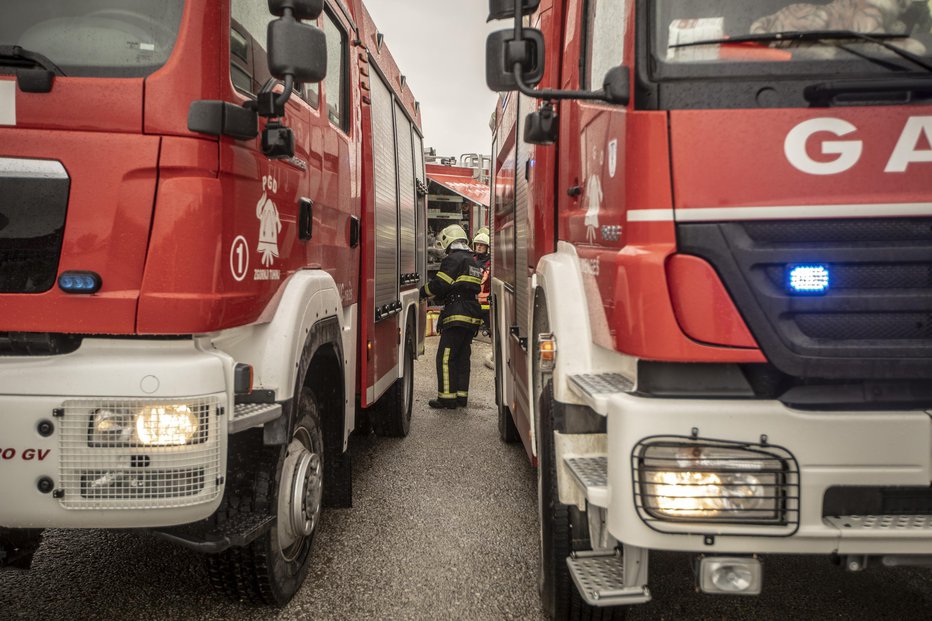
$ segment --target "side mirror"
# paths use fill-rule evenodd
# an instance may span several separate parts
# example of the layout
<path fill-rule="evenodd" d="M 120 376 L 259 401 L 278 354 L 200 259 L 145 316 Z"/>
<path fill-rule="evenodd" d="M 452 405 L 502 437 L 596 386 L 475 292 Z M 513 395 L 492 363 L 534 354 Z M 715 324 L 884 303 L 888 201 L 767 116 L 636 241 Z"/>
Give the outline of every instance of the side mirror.
<path fill-rule="evenodd" d="M 268 0 L 269 12 L 276 17 L 283 17 L 286 9 L 290 9 L 294 18 L 298 20 L 316 20 L 322 12 L 324 7 L 324 0 Z"/>
<path fill-rule="evenodd" d="M 519 85 L 514 73 L 515 64 L 521 64 L 521 80 L 525 86 L 534 87 L 543 79 L 545 63 L 545 46 L 543 34 L 540 30 L 527 28 L 522 31 L 523 39 L 516 40 L 514 30 L 502 30 L 488 35 L 486 46 L 486 83 L 492 91 L 501 92 L 519 90 Z"/>
<path fill-rule="evenodd" d="M 286 94 L 290 94 L 294 83 L 313 83 L 320 82 L 326 76 L 327 62 L 326 38 L 322 30 L 314 26 L 304 24 L 287 15 L 269 23 L 268 28 L 268 64 L 271 75 L 286 82 Z"/>
<path fill-rule="evenodd" d="M 524 128 L 524 141 L 530 144 L 541 145 L 550 145 L 555 143 L 558 137 L 559 126 L 558 123 L 558 116 L 553 108 L 550 104 L 546 104 L 538 110 L 527 115 Z"/>
<path fill-rule="evenodd" d="M 607 102 L 612 104 L 625 105 L 629 104 L 631 87 L 630 82 L 630 76 L 628 68 L 623 66 L 617 66 L 609 70 L 606 75 L 603 84 L 603 91 Z"/>
<path fill-rule="evenodd" d="M 521 2 L 522 15 L 529 15 L 536 11 L 540 4 L 540 0 L 489 0 L 489 16 L 488 21 L 503 19 L 507 19 L 515 17 L 515 8 L 517 3 Z"/>

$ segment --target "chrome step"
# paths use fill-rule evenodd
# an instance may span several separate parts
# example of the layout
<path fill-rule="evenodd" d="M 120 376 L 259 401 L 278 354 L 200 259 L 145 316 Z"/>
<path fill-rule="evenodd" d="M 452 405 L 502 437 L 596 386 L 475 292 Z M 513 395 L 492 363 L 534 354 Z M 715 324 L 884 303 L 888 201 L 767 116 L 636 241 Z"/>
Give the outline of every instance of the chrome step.
<path fill-rule="evenodd" d="M 603 416 L 607 414 L 608 399 L 615 394 L 631 392 L 634 388 L 634 383 L 623 375 L 616 373 L 607 373 L 597 374 L 587 373 L 568 376 L 570 388 L 580 397 L 595 411 Z"/>
<path fill-rule="evenodd" d="M 275 403 L 270 404 L 237 404 L 234 409 L 234 413 L 229 425 L 229 433 L 233 434 L 247 429 L 252 428 L 279 418 L 282 414 L 282 408 L 281 404 Z"/>
<path fill-rule="evenodd" d="M 617 550 L 603 550 L 605 551 L 574 552 L 567 560 L 569 571 L 580 595 L 588 605 L 598 607 L 606 607 L 637 604 L 648 602 L 651 598 L 649 590 L 646 586 L 626 586 L 624 578 L 624 566 L 621 552 Z"/>
<path fill-rule="evenodd" d="M 607 482 L 607 455 L 596 455 L 588 457 L 566 457 L 564 460 L 573 475 L 575 481 L 585 495 L 589 503 L 595 506 L 607 508 L 610 498 Z"/>

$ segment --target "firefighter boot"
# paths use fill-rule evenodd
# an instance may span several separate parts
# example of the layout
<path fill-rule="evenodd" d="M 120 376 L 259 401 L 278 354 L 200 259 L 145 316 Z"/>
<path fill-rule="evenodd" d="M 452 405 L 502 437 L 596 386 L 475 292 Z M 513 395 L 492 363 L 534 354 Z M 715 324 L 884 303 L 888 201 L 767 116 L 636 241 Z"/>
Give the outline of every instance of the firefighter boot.
<path fill-rule="evenodd" d="M 457 409 L 457 401 L 452 399 L 444 399 L 437 398 L 428 401 L 429 407 L 435 409 Z"/>

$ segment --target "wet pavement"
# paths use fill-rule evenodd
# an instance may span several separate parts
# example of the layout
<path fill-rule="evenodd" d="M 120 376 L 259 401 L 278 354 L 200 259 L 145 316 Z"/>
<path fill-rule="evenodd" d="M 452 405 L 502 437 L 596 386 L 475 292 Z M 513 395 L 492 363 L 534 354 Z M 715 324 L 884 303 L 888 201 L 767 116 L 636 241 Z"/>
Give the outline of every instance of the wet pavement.
<path fill-rule="evenodd" d="M 433 356 L 436 339 L 428 339 L 428 352 L 416 365 L 415 408 L 410 437 L 401 440 L 354 436 L 351 446 L 354 469 L 354 508 L 326 511 L 316 541 L 310 578 L 285 609 L 257 608 L 228 601 L 210 590 L 199 555 L 144 535 L 107 531 L 49 531 L 30 572 L 0 571 L 0 619 L 35 620 L 124 619 L 258 620 L 263 619 L 542 619 L 536 590 L 538 533 L 535 477 L 521 445 L 505 445 L 498 440 L 492 373 L 481 364 L 490 346 L 475 343 L 470 408 L 465 411 L 432 411 L 426 403 L 435 394 Z M 695 594 L 688 556 L 654 552 L 650 562 L 652 603 L 631 609 L 628 620 L 695 619 L 932 619 L 932 570 L 870 568 L 861 574 L 848 574 L 822 557 L 766 557 L 764 593 L 759 598 L 717 597 Z"/>

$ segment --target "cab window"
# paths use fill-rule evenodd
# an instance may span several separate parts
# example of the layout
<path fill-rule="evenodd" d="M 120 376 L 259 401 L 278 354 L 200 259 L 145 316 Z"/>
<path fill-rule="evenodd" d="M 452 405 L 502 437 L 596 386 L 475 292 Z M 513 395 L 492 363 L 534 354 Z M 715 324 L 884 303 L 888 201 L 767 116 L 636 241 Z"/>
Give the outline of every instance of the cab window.
<path fill-rule="evenodd" d="M 345 132 L 349 130 L 349 115 L 348 44 L 348 34 L 329 11 L 324 14 L 323 21 L 323 26 L 326 37 L 328 62 L 327 74 L 324 80 L 325 97 L 328 116 L 331 123 Z"/>

